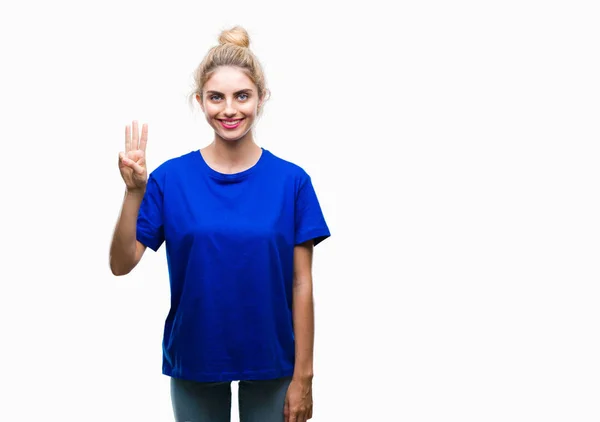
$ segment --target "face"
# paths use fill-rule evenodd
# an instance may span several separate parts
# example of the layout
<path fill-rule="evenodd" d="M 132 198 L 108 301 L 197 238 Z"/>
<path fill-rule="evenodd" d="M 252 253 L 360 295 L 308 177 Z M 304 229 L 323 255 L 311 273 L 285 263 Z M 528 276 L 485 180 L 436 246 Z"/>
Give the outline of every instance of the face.
<path fill-rule="evenodd" d="M 261 103 L 256 86 L 251 80 L 241 69 L 234 67 L 219 67 L 212 75 L 203 88 L 203 100 L 198 94 L 196 97 L 203 111 L 208 122 L 215 131 L 215 135 L 227 141 L 236 141 L 250 133 Z"/>

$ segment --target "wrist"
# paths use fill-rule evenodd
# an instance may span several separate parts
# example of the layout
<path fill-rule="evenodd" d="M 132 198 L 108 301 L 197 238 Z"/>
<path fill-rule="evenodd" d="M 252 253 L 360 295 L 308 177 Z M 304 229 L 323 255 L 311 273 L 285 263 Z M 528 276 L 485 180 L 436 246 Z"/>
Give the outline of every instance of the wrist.
<path fill-rule="evenodd" d="M 126 195 L 129 196 L 139 196 L 143 197 L 145 193 L 145 187 L 141 188 L 126 188 Z"/>
<path fill-rule="evenodd" d="M 304 370 L 304 371 L 295 370 L 291 379 L 304 382 L 310 382 L 313 380 L 313 376 L 314 376 L 313 372 L 311 371 Z"/>

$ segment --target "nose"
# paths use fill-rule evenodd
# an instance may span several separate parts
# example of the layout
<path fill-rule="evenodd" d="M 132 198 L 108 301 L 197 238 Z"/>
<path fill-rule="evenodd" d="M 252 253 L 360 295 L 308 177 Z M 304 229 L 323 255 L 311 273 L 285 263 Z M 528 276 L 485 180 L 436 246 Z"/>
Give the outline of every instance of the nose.
<path fill-rule="evenodd" d="M 224 112 L 224 115 L 227 117 L 232 117 L 236 115 L 237 114 L 237 110 L 234 108 L 231 100 L 230 100 L 228 101 L 227 101 Z"/>

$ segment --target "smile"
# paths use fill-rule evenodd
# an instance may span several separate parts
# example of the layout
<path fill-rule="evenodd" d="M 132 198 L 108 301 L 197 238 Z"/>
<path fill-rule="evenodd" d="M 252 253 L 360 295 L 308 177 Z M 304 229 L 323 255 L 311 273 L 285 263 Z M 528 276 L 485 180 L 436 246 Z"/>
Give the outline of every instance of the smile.
<path fill-rule="evenodd" d="M 243 119 L 238 119 L 236 120 L 220 120 L 221 126 L 227 129 L 234 129 L 238 127 Z"/>

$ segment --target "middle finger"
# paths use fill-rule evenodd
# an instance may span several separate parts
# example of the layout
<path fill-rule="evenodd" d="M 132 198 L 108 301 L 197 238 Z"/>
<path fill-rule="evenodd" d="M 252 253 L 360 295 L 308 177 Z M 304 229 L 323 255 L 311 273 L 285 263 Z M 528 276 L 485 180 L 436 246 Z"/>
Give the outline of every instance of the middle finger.
<path fill-rule="evenodd" d="M 138 121 L 133 121 L 132 124 L 132 146 L 131 144 L 132 150 L 136 150 L 139 149 L 138 143 L 139 143 Z"/>

